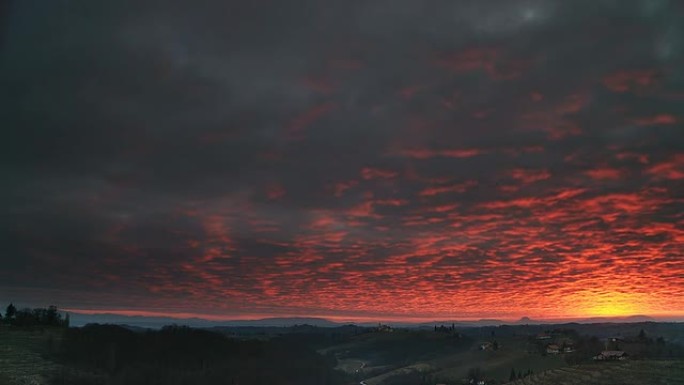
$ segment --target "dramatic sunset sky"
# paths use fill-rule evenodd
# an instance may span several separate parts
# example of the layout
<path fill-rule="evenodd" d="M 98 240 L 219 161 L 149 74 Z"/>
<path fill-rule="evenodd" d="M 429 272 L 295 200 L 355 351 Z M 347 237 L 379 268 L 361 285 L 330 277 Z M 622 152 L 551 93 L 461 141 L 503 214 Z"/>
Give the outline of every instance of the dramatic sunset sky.
<path fill-rule="evenodd" d="M 25 306 L 55 305 L 77 311 L 235 319 L 287 316 L 311 316 L 350 320 L 388 320 L 562 318 L 639 314 L 684 319 L 684 5 L 681 1 L 555 0 L 268 0 L 160 1 L 2 1 L 0 20 L 0 115 L 3 133 L 0 301 Z"/>

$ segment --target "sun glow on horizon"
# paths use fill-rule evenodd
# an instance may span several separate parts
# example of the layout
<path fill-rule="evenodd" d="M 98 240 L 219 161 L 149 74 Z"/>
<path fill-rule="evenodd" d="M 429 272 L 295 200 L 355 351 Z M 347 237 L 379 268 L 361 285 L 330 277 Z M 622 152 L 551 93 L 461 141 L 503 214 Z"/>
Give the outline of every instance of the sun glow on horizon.
<path fill-rule="evenodd" d="M 652 309 L 648 304 L 648 299 L 643 293 L 630 293 L 614 291 L 605 291 L 607 292 L 595 293 L 587 292 L 578 294 L 572 301 L 577 304 L 576 308 L 581 309 L 582 316 L 591 317 L 622 317 L 652 313 Z"/>

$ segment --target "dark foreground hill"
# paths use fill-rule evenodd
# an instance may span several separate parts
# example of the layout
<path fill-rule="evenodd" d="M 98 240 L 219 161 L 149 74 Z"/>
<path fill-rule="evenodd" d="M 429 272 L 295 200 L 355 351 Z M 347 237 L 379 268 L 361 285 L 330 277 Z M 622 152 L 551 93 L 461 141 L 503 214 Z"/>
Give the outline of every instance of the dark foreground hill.
<path fill-rule="evenodd" d="M 54 354 L 60 343 L 64 330 L 60 328 L 49 328 L 37 330 L 13 330 L 9 327 L 0 324 L 0 385 L 29 384 L 45 384 L 48 377 L 59 371 L 60 366 L 48 357 Z"/>
<path fill-rule="evenodd" d="M 266 341 L 232 339 L 210 331 L 171 326 L 160 330 L 138 333 L 115 326 L 92 325 L 66 331 L 59 358 L 68 367 L 101 373 L 101 379 L 87 384 L 160 384 L 171 385 L 198 384 L 242 384 L 251 385 L 279 383 L 283 384 L 318 385 L 334 385 L 342 382 L 339 374 L 333 370 L 336 361 L 328 359 L 302 344 L 292 344 L 277 338 Z M 75 382 L 72 374 L 67 373 L 56 379 L 55 384 L 70 384 Z"/>
<path fill-rule="evenodd" d="M 268 340 L 244 340 L 232 339 L 218 333 L 184 327 L 167 327 L 157 331 L 135 332 L 119 326 L 107 325 L 89 325 L 81 328 L 59 329 L 36 329 L 28 330 L 4 327 L 0 331 L 1 352 L 0 357 L 0 384 L 71 385 L 194 385 L 242 384 L 251 385 L 271 384 L 330 385 L 342 384 L 344 375 L 334 370 L 335 359 L 318 354 L 304 344 L 295 344 L 276 338 Z"/>

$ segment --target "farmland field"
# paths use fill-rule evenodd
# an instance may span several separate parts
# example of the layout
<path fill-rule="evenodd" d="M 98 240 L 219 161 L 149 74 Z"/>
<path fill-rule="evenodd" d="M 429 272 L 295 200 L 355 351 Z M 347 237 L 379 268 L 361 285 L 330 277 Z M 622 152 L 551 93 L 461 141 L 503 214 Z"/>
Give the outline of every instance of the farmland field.
<path fill-rule="evenodd" d="M 583 365 L 554 369 L 530 376 L 510 383 L 512 385 L 641 385 L 645 384 L 652 385 L 684 385 L 684 361 L 627 361 L 623 362 L 607 362 Z"/>

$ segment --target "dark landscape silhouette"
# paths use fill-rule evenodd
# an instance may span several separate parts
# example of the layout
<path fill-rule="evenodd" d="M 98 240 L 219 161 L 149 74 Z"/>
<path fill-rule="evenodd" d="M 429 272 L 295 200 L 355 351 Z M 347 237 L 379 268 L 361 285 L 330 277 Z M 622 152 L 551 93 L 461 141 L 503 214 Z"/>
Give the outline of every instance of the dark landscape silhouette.
<path fill-rule="evenodd" d="M 427 323 L 394 327 L 381 323 L 371 326 L 328 322 L 323 326 L 300 324 L 288 326 L 243 326 L 215 322 L 210 326 L 198 328 L 175 325 L 151 328 L 118 324 L 91 324 L 75 327 L 69 325 L 70 314 L 59 311 L 57 307 L 21 309 L 10 303 L 6 308 L 0 327 L 0 341 L 3 352 L 0 385 L 21 383 L 102 385 L 117 384 L 341 384 L 419 385 L 477 383 L 493 384 L 570 383 L 573 377 L 585 378 L 582 383 L 594 384 L 601 375 L 601 384 L 637 384 L 655 380 L 676 384 L 684 380 L 684 324 L 660 322 L 534 324 L 529 319 L 495 325 Z M 287 318 L 270 321 L 288 323 Z"/>

